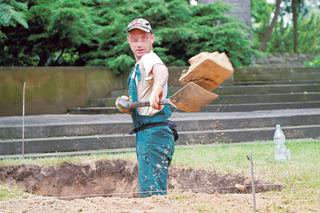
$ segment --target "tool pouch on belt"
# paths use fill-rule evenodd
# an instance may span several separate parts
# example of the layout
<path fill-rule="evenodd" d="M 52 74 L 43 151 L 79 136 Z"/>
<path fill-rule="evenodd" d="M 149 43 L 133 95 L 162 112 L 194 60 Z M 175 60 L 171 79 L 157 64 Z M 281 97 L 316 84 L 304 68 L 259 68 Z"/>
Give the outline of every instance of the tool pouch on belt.
<path fill-rule="evenodd" d="M 168 125 L 172 132 L 174 137 L 174 141 L 177 141 L 179 137 L 178 133 L 176 129 L 176 125 L 177 127 L 176 123 L 170 120 L 168 120 Z"/>
<path fill-rule="evenodd" d="M 176 129 L 176 125 L 175 122 L 174 122 L 170 120 L 163 122 L 158 122 L 145 124 L 137 128 L 136 128 L 129 132 L 130 136 L 131 135 L 138 132 L 148 128 L 151 128 L 156 126 L 160 126 L 167 125 L 171 130 L 174 137 L 174 140 L 177 141 L 179 136 L 178 137 L 178 133 Z"/>

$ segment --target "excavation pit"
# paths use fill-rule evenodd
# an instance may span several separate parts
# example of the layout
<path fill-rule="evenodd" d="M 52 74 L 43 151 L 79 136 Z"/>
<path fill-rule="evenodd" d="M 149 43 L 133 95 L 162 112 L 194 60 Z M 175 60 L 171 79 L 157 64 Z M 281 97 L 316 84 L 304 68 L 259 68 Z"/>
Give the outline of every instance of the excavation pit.
<path fill-rule="evenodd" d="M 91 196 L 118 197 L 137 197 L 137 165 L 131 162 L 122 160 L 101 160 L 103 161 L 90 162 L 78 164 L 64 163 L 54 166 L 43 167 L 34 165 L 28 165 L 8 166 L 0 167 L 0 181 L 4 184 L 22 187 L 26 192 L 46 196 L 50 196 L 67 199 L 93 197 Z M 199 169 L 188 169 L 171 167 L 169 173 L 168 188 L 169 192 L 185 192 L 185 191 L 197 193 L 199 192 L 211 194 L 216 193 L 251 193 L 251 182 L 250 178 L 237 174 L 231 174 L 223 175 L 216 172 Z M 255 192 L 263 192 L 273 190 L 281 190 L 282 186 L 278 184 L 271 184 L 260 180 L 256 180 Z"/>

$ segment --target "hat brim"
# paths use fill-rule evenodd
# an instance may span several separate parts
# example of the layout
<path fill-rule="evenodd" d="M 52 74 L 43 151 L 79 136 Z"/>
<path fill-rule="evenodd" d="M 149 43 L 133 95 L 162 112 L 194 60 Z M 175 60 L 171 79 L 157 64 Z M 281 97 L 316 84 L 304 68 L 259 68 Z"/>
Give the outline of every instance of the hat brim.
<path fill-rule="evenodd" d="M 151 33 L 152 31 L 152 30 L 137 26 L 133 26 L 135 27 L 132 27 L 128 29 L 127 28 L 127 32 L 128 32 L 134 29 L 138 29 L 141 30 L 145 32 Z"/>

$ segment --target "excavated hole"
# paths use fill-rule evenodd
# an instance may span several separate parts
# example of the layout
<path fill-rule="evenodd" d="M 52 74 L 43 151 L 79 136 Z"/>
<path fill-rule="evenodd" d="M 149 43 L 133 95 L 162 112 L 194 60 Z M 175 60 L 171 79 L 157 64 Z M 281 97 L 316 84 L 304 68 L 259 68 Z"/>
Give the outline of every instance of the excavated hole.
<path fill-rule="evenodd" d="M 75 198 L 93 196 L 108 196 L 131 197 L 136 197 L 137 187 L 137 167 L 134 163 L 122 160 L 104 160 L 102 161 L 91 162 L 80 164 L 75 164 L 65 163 L 55 166 L 43 167 L 32 165 L 24 165 L 0 167 L 0 181 L 5 184 L 22 186 L 27 192 L 39 195 L 69 198 Z M 216 193 L 251 193 L 251 180 L 247 177 L 233 174 L 223 175 L 211 171 L 179 168 L 171 167 L 169 174 L 169 182 L 168 189 L 171 191 L 182 191 L 202 192 L 211 194 Z M 256 192 L 263 192 L 273 190 L 282 190 L 282 185 L 270 184 L 257 180 Z"/>

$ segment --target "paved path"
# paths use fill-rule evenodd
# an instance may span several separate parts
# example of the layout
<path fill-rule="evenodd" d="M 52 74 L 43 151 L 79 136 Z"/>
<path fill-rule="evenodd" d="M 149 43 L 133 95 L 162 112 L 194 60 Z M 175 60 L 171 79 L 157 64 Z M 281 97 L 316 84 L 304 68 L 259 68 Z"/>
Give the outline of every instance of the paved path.
<path fill-rule="evenodd" d="M 172 120 L 180 121 L 181 120 L 200 120 L 215 119 L 250 118 L 273 117 L 284 116 L 307 115 L 320 114 L 320 108 L 312 108 L 308 109 L 298 109 L 276 110 L 268 110 L 248 112 L 207 112 L 189 113 L 173 112 Z M 58 114 L 54 115 L 35 115 L 25 116 L 25 126 L 36 126 L 64 124 L 71 124 L 110 123 L 131 123 L 131 119 L 129 115 L 119 114 L 80 115 L 63 114 Z M 0 119 L 0 127 L 5 127 L 22 126 L 22 116 L 2 116 Z"/>

